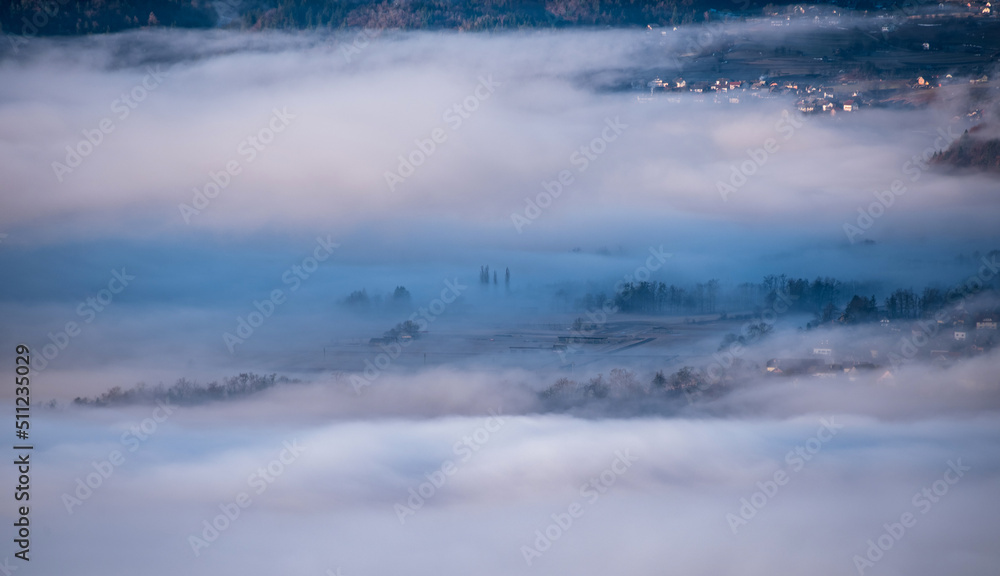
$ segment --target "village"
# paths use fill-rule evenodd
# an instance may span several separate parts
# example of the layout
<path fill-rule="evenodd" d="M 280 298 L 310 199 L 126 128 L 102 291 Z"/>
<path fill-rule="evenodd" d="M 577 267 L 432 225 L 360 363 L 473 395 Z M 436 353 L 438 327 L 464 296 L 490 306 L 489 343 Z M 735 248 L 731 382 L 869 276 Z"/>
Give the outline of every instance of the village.
<path fill-rule="evenodd" d="M 769 81 L 765 79 L 754 80 L 719 78 L 713 81 L 688 82 L 680 76 L 668 81 L 656 78 L 649 82 L 649 93 L 636 97 L 639 103 L 648 103 L 663 97 L 668 103 L 678 104 L 684 101 L 711 104 L 738 104 L 770 98 L 795 99 L 795 108 L 803 115 L 851 113 L 874 107 L 909 106 L 916 102 L 926 101 L 937 96 L 932 92 L 937 89 L 968 84 L 985 86 L 991 83 L 987 74 L 965 82 L 947 74 L 942 77 L 937 75 L 919 76 L 912 80 L 898 80 L 867 82 L 845 80 L 839 84 L 814 84 L 795 80 Z M 981 118 L 984 112 L 980 107 L 968 110 L 967 116 L 971 121 Z"/>
<path fill-rule="evenodd" d="M 876 371 L 880 382 L 894 380 L 894 372 L 910 361 L 923 361 L 942 366 L 950 365 L 962 358 L 969 358 L 989 352 L 998 343 L 997 322 L 999 316 L 991 312 L 969 313 L 963 312 L 950 318 L 921 320 L 909 322 L 882 318 L 879 322 L 880 334 L 875 334 L 873 338 L 853 340 L 836 347 L 827 339 L 817 341 L 810 354 L 797 358 L 775 358 L 767 361 L 766 372 L 769 376 L 830 378 L 845 377 L 854 380 L 865 372 Z"/>
<path fill-rule="evenodd" d="M 919 108 L 936 101 L 955 101 L 960 94 L 972 95 L 966 115 L 974 121 L 983 115 L 980 102 L 996 92 L 998 84 L 990 75 L 1000 53 L 1000 21 L 990 1 L 927 3 L 880 13 L 873 19 L 832 6 L 765 6 L 763 17 L 739 18 L 721 12 L 713 16 L 713 25 L 705 25 L 695 33 L 676 27 L 648 26 L 647 34 L 656 51 L 667 54 L 659 67 L 625 71 L 626 79 L 606 87 L 635 91 L 640 104 L 662 100 L 675 104 L 686 102 L 725 105 L 739 105 L 773 97 L 792 101 L 801 114 L 825 114 L 852 113 L 871 108 Z M 778 46 L 762 40 L 777 34 L 782 40 Z"/>

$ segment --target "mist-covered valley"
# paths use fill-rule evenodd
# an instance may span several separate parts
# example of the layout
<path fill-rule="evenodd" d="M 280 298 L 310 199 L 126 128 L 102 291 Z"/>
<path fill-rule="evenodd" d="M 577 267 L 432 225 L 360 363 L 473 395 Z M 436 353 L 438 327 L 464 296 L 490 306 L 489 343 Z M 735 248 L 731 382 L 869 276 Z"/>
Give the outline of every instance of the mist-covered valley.
<path fill-rule="evenodd" d="M 0 55 L 0 339 L 5 373 L 18 375 L 16 356 L 31 355 L 31 563 L 21 562 L 14 526 L 4 556 L 26 574 L 393 574 L 661 573 L 993 574 L 996 564 L 998 450 L 1000 274 L 996 172 L 944 165 L 939 157 L 961 138 L 988 140 L 997 124 L 996 70 L 932 64 L 936 86 L 917 99 L 845 109 L 882 89 L 844 73 L 834 81 L 770 74 L 717 48 L 747 38 L 772 49 L 832 27 L 804 20 L 782 28 L 739 22 L 643 29 L 526 30 L 500 33 L 393 31 L 340 32 L 147 29 L 79 37 L 42 38 Z M 14 419 L 19 394 L 12 378 L 0 393 Z M 12 499 L 0 511 L 9 527 L 22 516 Z M 821 99 L 839 104 L 834 114 L 811 108 Z M 882 22 L 858 16 L 851 26 L 880 28 Z M 8 465 L 3 482 L 16 487 L 20 475 Z"/>

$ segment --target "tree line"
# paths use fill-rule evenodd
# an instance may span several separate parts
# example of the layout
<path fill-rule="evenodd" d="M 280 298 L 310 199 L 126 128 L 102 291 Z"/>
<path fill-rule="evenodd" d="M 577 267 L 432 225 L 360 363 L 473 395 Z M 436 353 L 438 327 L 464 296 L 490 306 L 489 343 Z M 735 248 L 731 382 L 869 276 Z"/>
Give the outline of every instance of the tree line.
<path fill-rule="evenodd" d="M 412 301 L 412 294 L 403 286 L 397 286 L 392 293 L 384 296 L 377 294 L 369 295 L 368 290 L 364 288 L 353 291 L 340 303 L 346 307 L 361 311 L 366 311 L 375 308 L 383 307 L 395 310 L 407 310 L 411 307 Z"/>
<path fill-rule="evenodd" d="M 109 33 L 149 26 L 160 26 L 184 28 L 210 28 L 215 26 L 219 16 L 209 0 L 13 0 L 0 2 L 0 32 L 28 37 L 41 36 L 58 36 Z"/>
<path fill-rule="evenodd" d="M 229 26 L 247 30 L 280 29 L 376 29 L 451 29 L 469 31 L 482 31 L 583 26 L 592 27 L 620 27 L 673 26 L 728 18 L 735 13 L 763 13 L 763 3 L 757 0 L 661 0 L 654 2 L 635 0 L 255 0 L 240 2 L 238 16 Z M 211 0 L 14 0 L 0 3 L 0 31 L 9 34 L 34 35 L 71 35 L 109 33 L 149 26 L 188 28 L 210 28 L 219 24 L 219 14 Z M 875 9 L 872 0 L 859 0 L 868 9 Z M 840 3 L 850 7 L 860 6 L 858 0 Z M 776 5 L 792 5 L 791 0 L 779 0 Z"/>
<path fill-rule="evenodd" d="M 880 302 L 873 293 L 879 288 L 875 284 L 841 281 L 831 277 L 795 278 L 782 275 L 766 275 L 760 283 L 743 283 L 725 292 L 716 279 L 686 287 L 654 281 L 623 283 L 611 297 L 602 292 L 585 294 L 576 304 L 582 310 L 598 310 L 612 303 L 621 313 L 646 314 L 725 314 L 729 311 L 759 313 L 762 309 L 774 307 L 779 298 L 785 302 L 789 312 L 814 315 L 810 326 L 833 321 L 852 324 L 889 319 L 908 319 L 929 318 L 949 304 L 956 288 L 926 287 L 919 293 L 910 288 L 895 288 Z M 998 282 L 994 279 L 992 283 L 982 288 L 987 291 L 996 291 Z"/>
<path fill-rule="evenodd" d="M 275 374 L 261 375 L 254 373 L 242 373 L 236 376 L 224 378 L 222 382 L 214 381 L 203 385 L 185 378 L 178 379 L 173 385 L 166 387 L 161 383 L 155 386 L 147 386 L 144 382 L 124 391 L 119 385 L 95 397 L 77 397 L 73 400 L 74 405 L 103 407 L 164 401 L 181 405 L 191 405 L 220 400 L 243 398 L 266 390 L 280 384 L 298 382 L 284 377 L 279 377 Z"/>
<path fill-rule="evenodd" d="M 685 366 L 668 375 L 659 369 L 647 382 L 630 369 L 613 368 L 607 376 L 599 373 L 585 380 L 577 380 L 567 377 L 561 377 L 548 387 L 538 393 L 538 398 L 547 409 L 559 411 L 581 407 L 593 403 L 605 405 L 616 403 L 637 403 L 655 412 L 660 408 L 655 401 L 660 400 L 679 406 L 696 401 L 720 397 L 730 391 L 735 383 L 747 381 L 759 375 L 760 369 L 756 364 L 737 359 L 727 368 L 720 370 L 716 378 L 710 378 L 704 371 Z"/>
<path fill-rule="evenodd" d="M 486 285 L 490 284 L 490 269 L 489 265 L 480 266 L 479 279 L 480 284 Z M 504 280 L 505 287 L 510 288 L 510 271 L 509 267 L 505 269 Z M 492 275 L 492 283 L 497 286 L 498 280 L 497 272 L 494 268 Z"/>

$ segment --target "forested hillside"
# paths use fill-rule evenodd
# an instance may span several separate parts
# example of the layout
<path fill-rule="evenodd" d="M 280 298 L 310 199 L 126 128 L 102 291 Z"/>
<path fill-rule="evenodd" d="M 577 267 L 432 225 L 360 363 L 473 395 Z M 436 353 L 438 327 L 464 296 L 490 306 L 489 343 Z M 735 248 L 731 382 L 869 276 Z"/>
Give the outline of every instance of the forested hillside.
<path fill-rule="evenodd" d="M 9 35 L 42 36 L 106 33 L 141 27 L 205 28 L 219 25 L 241 29 L 329 29 L 360 28 L 492 30 L 542 27 L 605 26 L 627 27 L 666 26 L 720 19 L 732 16 L 779 12 L 785 7 L 790 10 L 794 4 L 784 0 L 765 2 L 756 0 L 503 0 L 215 0 L 14 0 L 0 3 L 0 31 Z M 866 10 L 877 9 L 870 1 L 832 2 L 843 8 Z M 883 10 L 892 11 L 892 3 L 880 4 Z"/>

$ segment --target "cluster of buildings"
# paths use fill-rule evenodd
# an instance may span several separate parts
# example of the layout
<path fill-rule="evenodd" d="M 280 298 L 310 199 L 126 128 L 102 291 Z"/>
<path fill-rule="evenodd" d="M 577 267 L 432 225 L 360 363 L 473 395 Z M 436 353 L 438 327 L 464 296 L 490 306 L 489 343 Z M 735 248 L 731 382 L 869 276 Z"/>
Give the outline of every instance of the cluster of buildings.
<path fill-rule="evenodd" d="M 848 92 L 849 96 L 844 96 L 842 90 L 836 91 L 794 81 L 756 80 L 734 80 L 723 78 L 712 81 L 687 82 L 683 77 L 668 81 L 657 78 L 648 83 L 650 91 L 649 96 L 639 96 L 639 102 L 647 102 L 661 95 L 665 96 L 669 102 L 680 102 L 683 94 L 687 94 L 694 102 L 710 102 L 718 104 L 738 104 L 753 98 L 785 97 L 791 95 L 800 97 L 796 105 L 802 114 L 821 113 L 853 112 L 872 103 L 864 100 L 858 91 Z"/>
<path fill-rule="evenodd" d="M 880 324 L 887 336 L 883 344 L 874 347 L 858 345 L 857 349 L 838 349 L 826 341 L 818 342 L 809 356 L 797 358 L 775 358 L 768 361 L 765 370 L 767 375 L 799 378 L 804 377 L 828 378 L 843 377 L 853 380 L 867 373 L 875 373 L 880 381 L 892 379 L 892 369 L 900 362 L 914 360 L 947 364 L 964 357 L 970 357 L 989 351 L 1000 342 L 1000 315 L 994 312 L 964 313 L 948 320 L 909 323 L 904 321 L 881 319 Z"/>
<path fill-rule="evenodd" d="M 668 102 L 680 103 L 683 98 L 699 102 L 722 104 L 739 104 L 755 98 L 790 97 L 796 98 L 795 107 L 803 114 L 831 114 L 856 112 L 865 107 L 899 104 L 919 92 L 963 82 L 949 74 L 941 76 L 935 75 L 919 76 L 911 80 L 868 81 L 844 80 L 840 84 L 821 86 L 791 79 L 781 80 L 772 79 L 740 80 L 721 78 L 711 81 L 688 81 L 680 77 L 667 81 L 656 78 L 646 84 L 650 93 L 638 96 L 639 102 L 648 102 L 659 97 L 665 97 Z M 976 84 L 989 83 L 989 76 L 983 75 L 967 81 Z"/>
<path fill-rule="evenodd" d="M 944 325 L 942 330 L 931 341 L 935 346 L 930 351 L 931 357 L 936 360 L 943 361 L 979 354 L 991 349 L 996 345 L 998 338 L 998 322 L 1000 315 L 989 313 L 978 314 L 974 320 L 968 313 L 959 316 L 952 320 L 950 325 Z"/>

